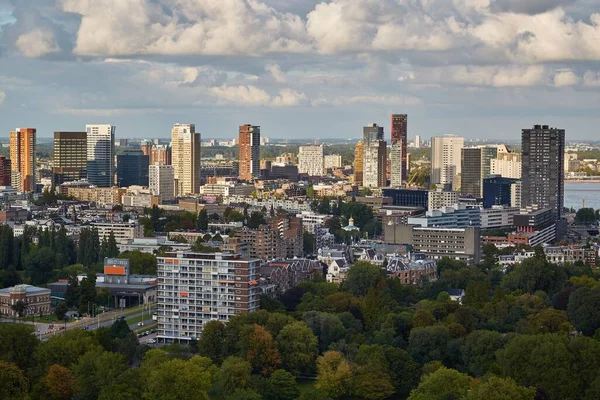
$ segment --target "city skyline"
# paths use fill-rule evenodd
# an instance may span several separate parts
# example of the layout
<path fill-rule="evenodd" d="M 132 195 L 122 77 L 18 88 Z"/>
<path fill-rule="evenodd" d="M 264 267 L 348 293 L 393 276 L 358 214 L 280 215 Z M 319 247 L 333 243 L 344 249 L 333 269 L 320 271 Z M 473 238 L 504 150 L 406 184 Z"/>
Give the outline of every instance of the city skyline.
<path fill-rule="evenodd" d="M 391 113 L 410 114 L 409 136 L 431 137 L 451 133 L 468 138 L 504 138 L 518 140 L 520 129 L 540 121 L 566 129 L 573 140 L 597 139 L 600 72 L 594 62 L 600 60 L 598 19 L 593 0 L 515 2 L 511 0 L 434 2 L 346 0 L 276 0 L 219 2 L 212 8 L 201 2 L 176 3 L 165 0 L 130 2 L 21 1 L 11 0 L 0 6 L 0 132 L 8 132 L 15 126 L 36 126 L 39 138 L 50 137 L 54 131 L 79 131 L 86 123 L 107 121 L 119 127 L 119 137 L 165 137 L 176 121 L 195 121 L 203 137 L 231 137 L 244 121 L 255 121 L 267 137 L 287 137 L 346 138 L 360 137 L 360 128 L 371 121 L 387 127 Z M 139 20 L 130 21 L 129 15 L 140 15 Z"/>

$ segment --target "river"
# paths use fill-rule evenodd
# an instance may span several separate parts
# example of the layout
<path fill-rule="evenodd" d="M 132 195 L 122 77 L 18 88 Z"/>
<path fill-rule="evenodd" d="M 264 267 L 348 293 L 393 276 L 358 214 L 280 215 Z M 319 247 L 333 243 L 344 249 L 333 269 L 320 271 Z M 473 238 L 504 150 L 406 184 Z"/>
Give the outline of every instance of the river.
<path fill-rule="evenodd" d="M 582 200 L 585 200 L 585 207 L 588 208 L 600 209 L 600 183 L 597 182 L 593 183 L 565 182 L 564 207 L 578 209 L 582 207 Z"/>

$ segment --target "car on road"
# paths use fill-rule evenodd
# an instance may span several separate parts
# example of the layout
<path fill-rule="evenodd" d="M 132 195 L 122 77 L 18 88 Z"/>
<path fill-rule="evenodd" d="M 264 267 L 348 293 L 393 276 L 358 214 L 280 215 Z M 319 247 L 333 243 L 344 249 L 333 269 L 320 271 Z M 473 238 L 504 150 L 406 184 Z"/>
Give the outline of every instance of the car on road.
<path fill-rule="evenodd" d="M 147 343 L 152 344 L 156 343 L 156 340 L 154 339 L 149 339 L 148 338 Z"/>
<path fill-rule="evenodd" d="M 144 324 L 144 322 L 142 321 L 140 322 L 139 323 L 138 321 L 137 326 L 143 326 Z"/>

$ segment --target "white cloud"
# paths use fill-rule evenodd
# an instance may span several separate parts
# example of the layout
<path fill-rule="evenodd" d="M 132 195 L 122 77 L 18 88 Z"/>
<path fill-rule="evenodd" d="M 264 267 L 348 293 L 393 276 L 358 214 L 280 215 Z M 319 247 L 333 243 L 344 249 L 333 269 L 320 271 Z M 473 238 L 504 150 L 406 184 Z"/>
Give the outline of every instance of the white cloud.
<path fill-rule="evenodd" d="M 44 29 L 40 28 L 21 35 L 20 35 L 16 41 L 16 46 L 22 54 L 28 57 L 41 57 L 50 54 L 59 52 L 60 48 L 52 31 L 48 29 Z"/>
<path fill-rule="evenodd" d="M 580 79 L 573 71 L 569 70 L 558 70 L 554 76 L 554 86 L 558 87 L 562 87 L 573 86 L 579 84 Z"/>
<path fill-rule="evenodd" d="M 0 90 L 0 104 L 2 104 L 6 97 L 6 95 L 4 91 Z"/>
<path fill-rule="evenodd" d="M 121 108 L 108 108 L 104 109 L 100 108 L 58 108 L 53 110 L 53 113 L 62 115 L 66 115 L 84 117 L 113 117 L 135 115 L 149 114 L 159 112 L 164 112 L 164 109 L 156 108 L 133 108 L 129 109 Z"/>
<path fill-rule="evenodd" d="M 596 87 L 600 87 L 600 71 L 591 71 L 589 70 L 584 73 L 583 79 L 583 83 L 585 86 Z"/>
<path fill-rule="evenodd" d="M 314 99 L 311 103 L 312 107 L 327 106 L 343 106 L 359 104 L 368 105 L 368 104 L 392 106 L 412 106 L 422 104 L 422 100 L 416 97 L 412 96 L 382 95 L 358 95 L 356 96 L 340 96 L 331 98 L 321 97 Z"/>
<path fill-rule="evenodd" d="M 279 91 L 278 95 L 274 96 L 270 95 L 264 90 L 251 85 L 245 86 L 225 86 L 211 88 L 210 92 L 219 99 L 221 104 L 229 104 L 245 106 L 262 106 L 285 107 L 296 106 L 306 101 L 306 94 L 290 89 L 283 89 Z"/>
<path fill-rule="evenodd" d="M 286 83 L 287 81 L 285 73 L 282 72 L 279 65 L 274 63 L 270 63 L 265 66 L 265 70 L 270 73 L 274 80 L 278 83 Z"/>
<path fill-rule="evenodd" d="M 461 85 L 468 86 L 512 87 L 546 85 L 549 74 L 543 66 L 476 66 L 468 65 L 466 66 L 456 66 L 432 68 L 427 68 L 416 72 L 416 82 L 428 84 L 432 83 Z"/>
<path fill-rule="evenodd" d="M 306 101 L 306 94 L 294 90 L 288 89 L 282 89 L 278 95 L 274 97 L 272 101 L 272 105 L 276 107 L 285 107 L 296 106 Z"/>

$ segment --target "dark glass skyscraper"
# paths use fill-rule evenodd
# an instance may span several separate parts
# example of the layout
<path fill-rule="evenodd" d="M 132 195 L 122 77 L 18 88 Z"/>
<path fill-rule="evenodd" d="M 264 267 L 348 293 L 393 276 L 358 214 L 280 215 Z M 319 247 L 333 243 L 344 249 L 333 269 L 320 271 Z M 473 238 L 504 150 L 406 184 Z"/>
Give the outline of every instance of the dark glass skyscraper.
<path fill-rule="evenodd" d="M 502 177 L 498 175 L 494 175 L 483 179 L 483 204 L 484 208 L 492 208 L 492 206 L 497 205 L 510 206 L 512 198 L 512 185 L 518 180 L 516 179 Z"/>
<path fill-rule="evenodd" d="M 126 187 L 134 185 L 148 186 L 149 182 L 149 156 L 144 154 L 142 150 L 127 150 L 122 154 L 117 156 L 117 181 L 119 187 Z"/>
<path fill-rule="evenodd" d="M 407 119 L 407 114 L 392 114 L 391 119 L 391 144 L 392 146 L 399 143 L 401 144 L 402 152 L 402 166 L 401 164 L 402 172 L 402 181 L 406 181 L 408 176 L 407 165 Z M 391 168 L 398 168 L 399 166 L 392 165 Z"/>
<path fill-rule="evenodd" d="M 563 173 L 565 141 L 565 130 L 561 129 L 551 128 L 547 125 L 536 125 L 531 129 L 522 129 L 522 206 L 543 209 L 550 208 L 554 210 L 557 220 L 562 215 L 564 200 L 564 177 Z"/>

